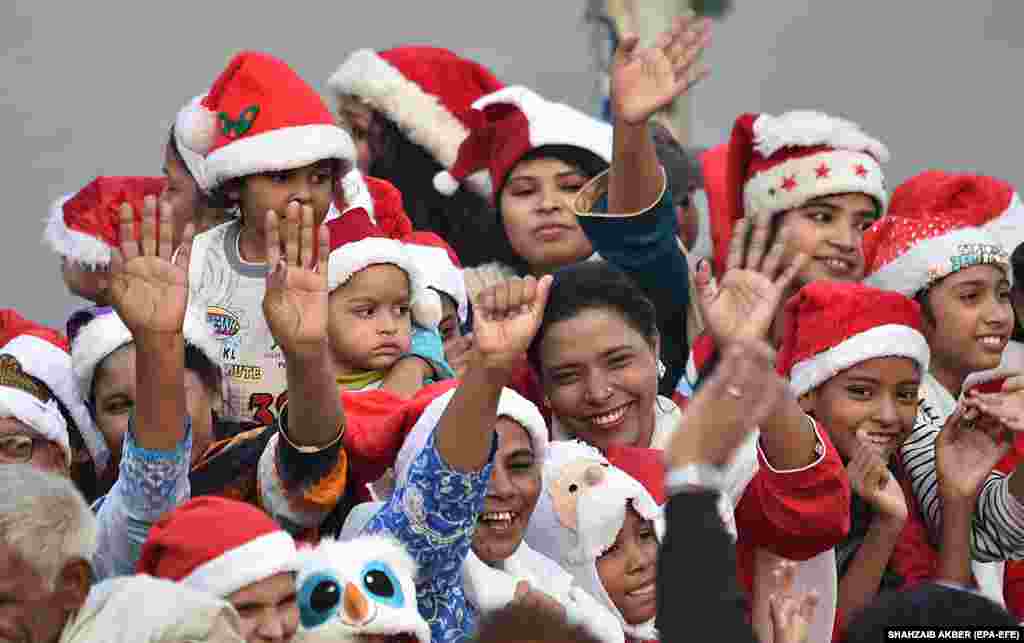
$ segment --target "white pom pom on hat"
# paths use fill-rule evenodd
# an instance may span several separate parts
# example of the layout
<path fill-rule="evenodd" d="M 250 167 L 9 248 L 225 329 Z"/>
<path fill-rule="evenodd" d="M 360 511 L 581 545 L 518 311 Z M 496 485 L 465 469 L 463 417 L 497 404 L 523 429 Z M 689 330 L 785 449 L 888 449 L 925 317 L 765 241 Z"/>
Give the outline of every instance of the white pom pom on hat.
<path fill-rule="evenodd" d="M 205 155 L 212 149 L 217 137 L 217 131 L 218 119 L 217 115 L 198 100 L 194 100 L 191 104 L 179 111 L 175 121 L 175 133 L 178 141 L 195 154 Z"/>

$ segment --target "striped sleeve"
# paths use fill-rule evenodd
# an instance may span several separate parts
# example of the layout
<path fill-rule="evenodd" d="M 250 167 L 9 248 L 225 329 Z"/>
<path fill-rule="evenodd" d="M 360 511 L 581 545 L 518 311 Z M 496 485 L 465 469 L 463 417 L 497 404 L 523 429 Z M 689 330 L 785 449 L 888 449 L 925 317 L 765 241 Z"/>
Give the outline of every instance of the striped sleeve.
<path fill-rule="evenodd" d="M 985 482 L 979 495 L 972 523 L 971 536 L 972 558 L 980 563 L 1024 558 L 1024 507 L 1009 492 L 1009 477 L 998 471 L 993 471 Z M 942 510 L 937 477 L 935 443 L 941 427 L 938 414 L 927 405 L 922 404 L 913 431 L 901 448 L 900 455 L 903 467 L 910 480 L 913 493 L 934 542 L 940 542 Z"/>

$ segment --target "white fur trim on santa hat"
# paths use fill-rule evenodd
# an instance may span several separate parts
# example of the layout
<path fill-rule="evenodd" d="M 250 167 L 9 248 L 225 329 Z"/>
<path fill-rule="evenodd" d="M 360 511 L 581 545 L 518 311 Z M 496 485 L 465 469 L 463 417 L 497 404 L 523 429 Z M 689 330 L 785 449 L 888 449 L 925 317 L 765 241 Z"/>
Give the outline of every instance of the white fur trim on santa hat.
<path fill-rule="evenodd" d="M 444 167 L 451 167 L 457 158 L 459 147 L 469 133 L 463 124 L 436 97 L 427 93 L 418 85 L 405 77 L 397 68 L 369 48 L 354 52 L 341 64 L 327 82 L 328 88 L 337 95 L 353 95 L 363 100 L 395 122 L 411 141 L 423 147 Z"/>
<path fill-rule="evenodd" d="M 84 398 L 79 394 L 72 370 L 72 359 L 70 354 L 62 347 L 42 338 L 29 334 L 23 334 L 15 337 L 0 348 L 0 353 L 10 354 L 18 360 L 25 372 L 41 381 L 62 404 L 77 428 L 92 458 L 98 474 L 103 474 L 109 462 L 110 454 L 104 438 L 96 426 L 85 404 Z"/>
<path fill-rule="evenodd" d="M 465 322 L 468 317 L 468 295 L 462 271 L 452 261 L 447 251 L 439 247 L 408 243 L 405 248 L 415 262 L 424 278 L 424 284 L 427 288 L 435 290 L 452 298 L 456 304 L 459 320 Z"/>
<path fill-rule="evenodd" d="M 72 367 L 79 393 L 83 399 L 89 399 L 92 394 L 93 381 L 97 366 L 117 349 L 132 342 L 133 338 L 131 332 L 116 313 L 111 311 L 100 314 L 79 329 L 71 346 Z"/>
<path fill-rule="evenodd" d="M 748 215 L 759 216 L 771 215 L 800 206 L 813 198 L 844 193 L 861 193 L 871 196 L 878 203 L 880 215 L 886 211 L 888 199 L 881 167 L 873 157 L 864 153 L 846 150 L 827 150 L 808 156 L 792 158 L 751 177 L 744 186 L 744 208 Z"/>
<path fill-rule="evenodd" d="M 346 212 L 360 207 L 365 210 L 373 224 L 377 225 L 373 199 L 362 173 L 355 166 L 340 180 L 346 205 Z M 341 216 L 336 209 L 332 208 L 334 216 L 329 215 L 325 221 Z"/>
<path fill-rule="evenodd" d="M 109 266 L 111 259 L 111 248 L 103 241 L 93 236 L 68 228 L 64 219 L 64 205 L 77 194 L 72 193 L 55 200 L 51 206 L 43 237 L 44 242 L 53 252 L 79 266 L 92 270 L 99 270 Z"/>
<path fill-rule="evenodd" d="M 189 586 L 223 598 L 251 584 L 284 572 L 296 572 L 298 567 L 298 554 L 294 539 L 285 531 L 276 531 L 261 536 L 226 552 L 196 567 L 182 582 Z"/>
<path fill-rule="evenodd" d="M 916 362 L 922 375 L 928 372 L 930 353 L 926 338 L 918 330 L 899 324 L 884 324 L 855 335 L 825 351 L 793 365 L 790 371 L 790 387 L 795 395 L 799 396 L 816 388 L 841 372 L 867 360 L 886 357 L 906 357 Z"/>
<path fill-rule="evenodd" d="M 410 279 L 413 295 L 423 287 L 423 281 L 415 262 L 406 251 L 404 245 L 400 241 L 379 237 L 369 237 L 353 242 L 347 243 L 333 250 L 328 258 L 328 287 L 331 292 L 348 282 L 356 273 L 370 266 L 381 264 L 393 265 L 404 271 Z"/>
<path fill-rule="evenodd" d="M 235 140 L 212 152 L 205 161 L 211 189 L 231 179 L 271 171 L 281 171 L 304 167 L 325 159 L 339 159 L 353 164 L 356 160 L 355 146 L 350 136 L 342 129 L 332 124 L 315 124 L 281 128 Z"/>
<path fill-rule="evenodd" d="M 207 153 L 216 139 L 218 120 L 214 113 L 202 105 L 201 101 L 205 98 L 205 93 L 195 97 L 179 111 L 175 120 L 174 133 L 177 151 L 201 191 L 208 192 L 210 187 L 206 169 L 206 160 L 203 155 Z"/>
<path fill-rule="evenodd" d="M 1009 269 L 1009 256 L 999 241 L 986 228 L 968 227 L 953 230 L 945 234 L 918 242 L 907 251 L 865 278 L 864 284 L 899 293 L 911 298 L 937 281 L 961 269 L 983 264 L 996 265 L 1004 269 L 1008 279 L 1012 279 L 1012 273 Z M 1024 211 L 1018 210 L 1015 216 L 1020 216 Z"/>
<path fill-rule="evenodd" d="M 613 129 L 611 125 L 593 118 L 565 104 L 550 102 L 528 88 L 521 86 L 511 86 L 484 96 L 473 103 L 473 109 L 482 110 L 490 105 L 505 103 L 515 105 L 524 113 L 529 122 L 530 147 L 535 148 L 547 145 L 571 145 L 591 152 L 611 164 L 613 144 Z"/>
<path fill-rule="evenodd" d="M 62 450 L 66 457 L 66 461 L 69 466 L 72 458 L 69 435 L 66 422 L 54 400 L 44 403 L 30 394 L 21 390 L 0 385 L 0 417 L 12 417 L 39 433 L 44 438 L 57 444 Z"/>
<path fill-rule="evenodd" d="M 889 152 L 881 142 L 869 136 L 856 124 L 850 121 L 818 112 L 805 110 L 796 110 L 777 116 L 763 114 L 754 122 L 753 131 L 755 139 L 755 149 L 762 156 L 767 157 L 786 147 L 802 147 L 825 146 L 835 149 L 864 152 L 883 163 L 889 161 Z"/>

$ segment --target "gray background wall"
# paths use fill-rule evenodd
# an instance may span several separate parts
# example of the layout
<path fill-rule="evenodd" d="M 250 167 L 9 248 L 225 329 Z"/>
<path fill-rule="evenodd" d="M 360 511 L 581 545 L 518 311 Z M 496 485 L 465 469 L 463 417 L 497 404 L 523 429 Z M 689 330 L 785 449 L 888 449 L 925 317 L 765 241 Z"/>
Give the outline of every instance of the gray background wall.
<path fill-rule="evenodd" d="M 383 48 L 410 42 L 444 45 L 489 65 L 505 82 L 529 84 L 550 97 L 590 108 L 595 86 L 582 0 L 434 1 L 396 0 L 268 3 L 232 0 L 187 0 L 128 3 L 51 0 L 3 0 L 0 11 L 0 122 L 4 231 L 0 238 L 0 307 L 13 307 L 40 321 L 60 326 L 72 308 L 83 303 L 64 292 L 55 259 L 39 242 L 49 202 L 102 174 L 159 174 L 164 131 L 181 103 L 208 85 L 233 53 L 244 48 L 262 49 L 284 58 L 318 88 L 348 52 L 359 47 Z M 709 56 L 714 75 L 695 91 L 693 140 L 706 146 L 723 140 L 739 112 L 815 108 L 849 117 L 886 142 L 894 157 L 887 169 L 891 186 L 925 167 L 978 171 L 1024 184 L 1024 169 L 1019 162 L 1020 76 L 1024 61 L 1024 3 L 1017 0 L 938 1 L 934 0 L 735 0 L 736 12 L 717 29 Z"/>

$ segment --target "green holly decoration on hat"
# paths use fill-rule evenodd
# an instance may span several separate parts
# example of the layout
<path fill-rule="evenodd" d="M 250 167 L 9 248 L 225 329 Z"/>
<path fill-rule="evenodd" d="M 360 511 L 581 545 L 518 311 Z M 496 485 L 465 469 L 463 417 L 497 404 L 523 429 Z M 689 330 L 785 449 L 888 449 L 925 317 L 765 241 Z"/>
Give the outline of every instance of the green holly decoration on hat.
<path fill-rule="evenodd" d="M 245 135 L 251 128 L 260 110 L 259 105 L 251 105 L 243 110 L 237 119 L 233 119 L 227 112 L 220 112 L 218 116 L 223 134 L 228 137 L 236 137 Z"/>

